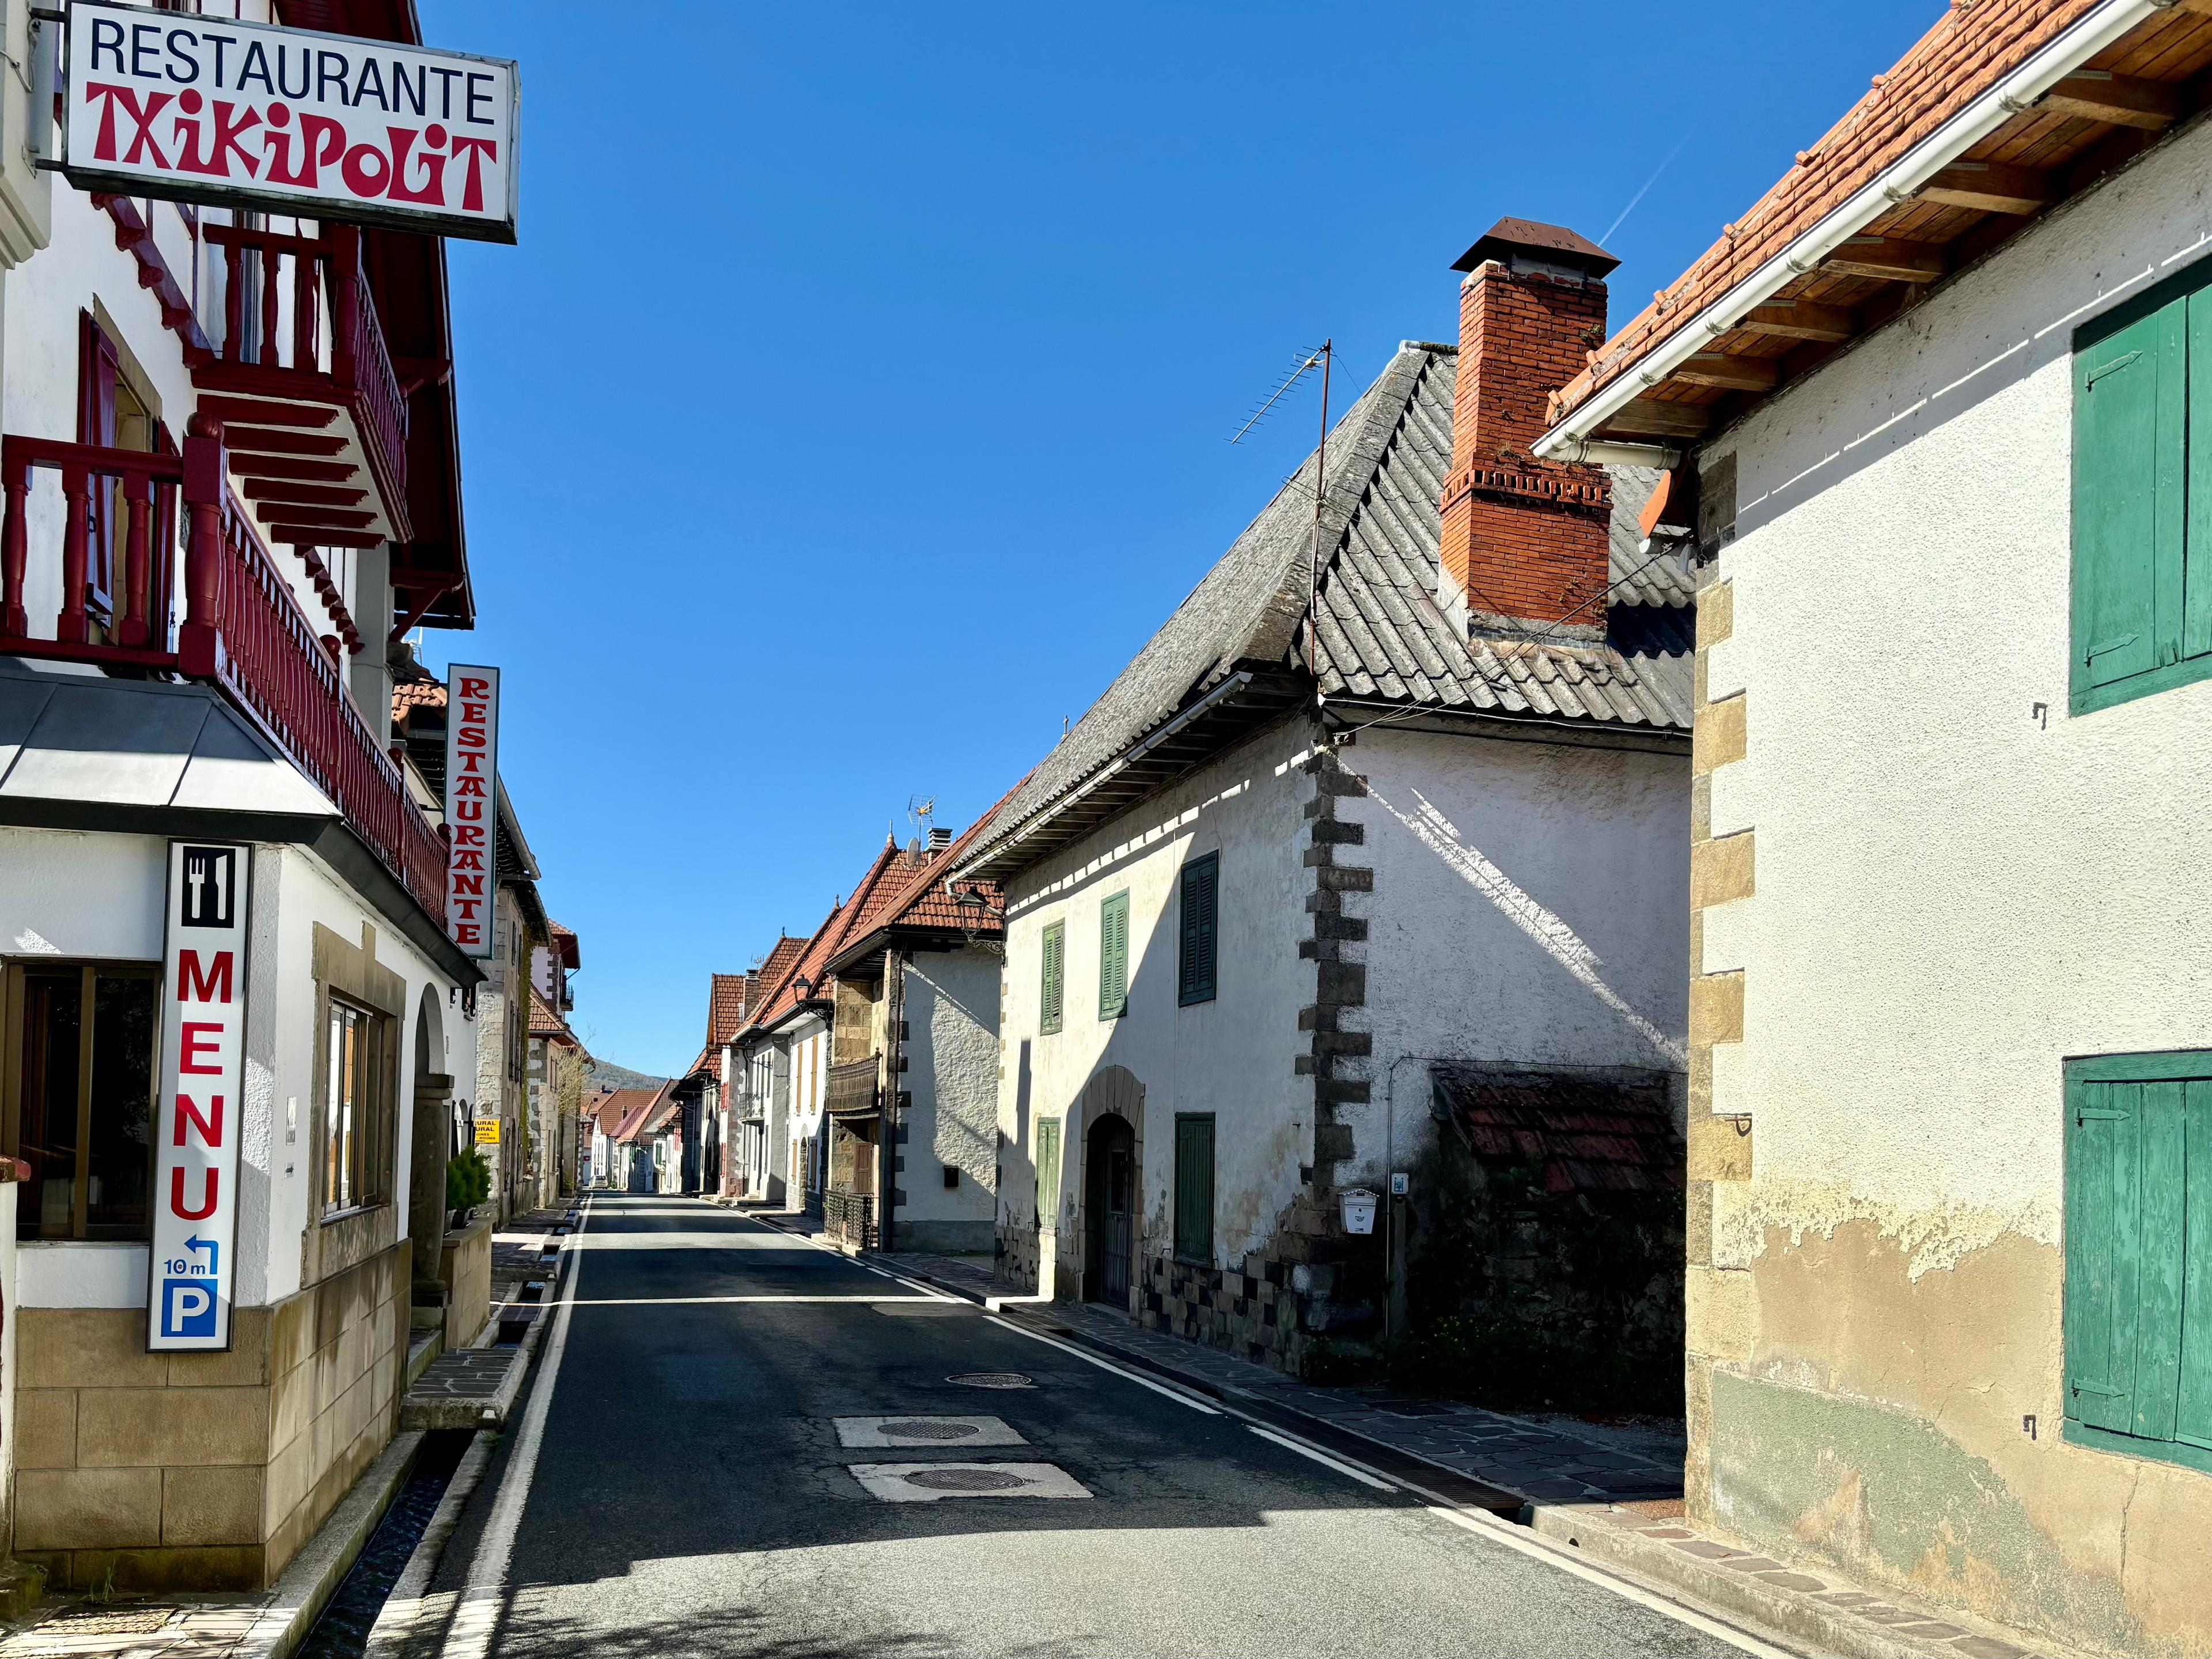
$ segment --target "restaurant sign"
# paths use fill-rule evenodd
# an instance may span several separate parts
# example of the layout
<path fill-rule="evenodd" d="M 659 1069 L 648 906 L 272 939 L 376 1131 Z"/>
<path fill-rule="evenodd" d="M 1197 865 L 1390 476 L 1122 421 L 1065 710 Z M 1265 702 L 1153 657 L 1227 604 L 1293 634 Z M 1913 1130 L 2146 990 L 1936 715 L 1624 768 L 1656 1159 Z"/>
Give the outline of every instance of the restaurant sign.
<path fill-rule="evenodd" d="M 286 213 L 512 244 L 516 239 L 517 70 L 514 62 L 97 0 L 70 0 L 62 170 L 80 188 Z"/>
<path fill-rule="evenodd" d="M 447 877 L 447 928 L 463 953 L 473 958 L 488 959 L 494 954 L 493 898 L 495 889 L 499 671 L 493 667 L 453 665 L 448 668 L 444 812 L 450 835 Z"/>
<path fill-rule="evenodd" d="M 155 1133 L 155 1185 L 147 1347 L 149 1352 L 228 1349 L 237 1279 L 234 1253 L 242 1115 L 243 1051 L 246 1016 L 251 846 L 179 842 L 170 842 L 159 1086 Z"/>

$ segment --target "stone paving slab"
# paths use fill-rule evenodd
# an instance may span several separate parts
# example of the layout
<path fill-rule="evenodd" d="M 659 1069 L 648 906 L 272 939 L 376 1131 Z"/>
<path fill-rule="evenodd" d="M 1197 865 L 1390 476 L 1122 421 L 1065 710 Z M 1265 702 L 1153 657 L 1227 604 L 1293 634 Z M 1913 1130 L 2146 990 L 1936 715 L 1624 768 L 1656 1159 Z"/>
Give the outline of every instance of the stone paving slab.
<path fill-rule="evenodd" d="M 518 1392 L 528 1352 L 520 1346 L 464 1349 L 439 1357 L 403 1397 L 400 1424 L 406 1429 L 473 1429 L 502 1425 Z"/>

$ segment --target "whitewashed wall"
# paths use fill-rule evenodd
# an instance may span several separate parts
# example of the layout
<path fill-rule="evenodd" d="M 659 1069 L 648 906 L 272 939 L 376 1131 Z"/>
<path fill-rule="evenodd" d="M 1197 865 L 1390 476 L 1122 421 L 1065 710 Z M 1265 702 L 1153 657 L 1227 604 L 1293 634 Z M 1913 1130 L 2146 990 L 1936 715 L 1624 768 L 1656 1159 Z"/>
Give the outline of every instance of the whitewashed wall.
<path fill-rule="evenodd" d="M 1177 1111 L 1217 1113 L 1217 1255 L 1225 1261 L 1261 1246 L 1299 1187 L 1299 1164 L 1310 1160 L 1312 1081 L 1293 1075 L 1297 1010 L 1313 999 L 1314 968 L 1298 958 L 1297 942 L 1311 930 L 1302 902 L 1312 879 L 1301 863 L 1302 802 L 1313 793 L 1310 781 L 1290 765 L 1304 740 L 1303 726 L 1282 725 L 1258 736 L 1067 850 L 1014 877 L 1009 887 L 999 1127 L 1006 1141 L 1001 1212 L 1010 1225 L 1028 1226 L 1035 1209 L 1034 1124 L 1040 1116 L 1063 1120 L 1063 1196 L 1073 1197 L 1083 1178 L 1079 1097 L 1101 1067 L 1124 1066 L 1145 1086 L 1141 1225 L 1154 1242 L 1171 1237 L 1173 1120 Z M 1179 872 L 1186 861 L 1211 851 L 1219 852 L 1217 999 L 1186 1008 L 1178 1006 Z M 1130 894 L 1128 1012 L 1112 1022 L 1098 1018 L 1099 921 L 1102 900 L 1127 888 Z M 1054 921 L 1066 921 L 1063 1030 L 1039 1035 L 1042 930 Z"/>
<path fill-rule="evenodd" d="M 1759 1109 L 1759 1178 L 1820 1184 L 1839 1210 L 1974 1212 L 1968 1233 L 2014 1226 L 2047 1243 L 2058 1238 L 2061 1155 L 2058 1063 L 2063 1054 L 2212 1046 L 2212 935 L 2193 901 L 2212 862 L 2212 682 L 2069 717 L 2071 335 L 2075 326 L 2212 251 L 2212 130 L 2202 128 L 2059 213 L 1727 436 L 1705 463 L 1735 457 L 1739 531 L 1717 573 L 1733 586 L 1734 635 L 1711 649 L 1709 696 L 1747 692 L 1747 755 L 1713 775 L 1713 834 L 1756 828 L 1757 896 L 1705 913 L 1704 972 L 1746 969 L 1745 1042 L 1716 1049 L 1714 1109 Z M 1943 1133 L 1932 1147 L 1918 1103 L 1942 1101 Z"/>
<path fill-rule="evenodd" d="M 903 1119 L 907 1137 L 896 1152 L 904 1162 L 896 1181 L 906 1196 L 897 1212 L 902 1247 L 988 1251 L 991 1247 L 994 1218 L 1000 961 L 982 950 L 917 952 L 905 968 L 903 1014 L 912 1037 L 904 1048 L 910 1067 L 896 1082 L 911 1097 Z M 946 1188 L 942 1172 L 949 1167 L 958 1170 L 958 1186 Z"/>
<path fill-rule="evenodd" d="M 1340 797 L 1336 817 L 1364 825 L 1364 842 L 1338 848 L 1340 862 L 1373 869 L 1374 892 L 1346 895 L 1346 913 L 1369 919 L 1365 959 L 1367 1006 L 1343 1020 L 1373 1034 L 1370 1104 L 1338 1108 L 1338 1120 L 1353 1128 L 1356 1155 L 1340 1179 L 1376 1186 L 1431 1135 L 1428 1062 L 1447 1059 L 1503 1068 L 1634 1068 L 1681 1074 L 1686 1066 L 1689 768 L 1687 754 L 1370 729 L 1337 753 L 1342 768 L 1368 781 L 1369 795 Z M 1340 1076 L 1361 1076 L 1358 1061 L 1339 1061 Z"/>

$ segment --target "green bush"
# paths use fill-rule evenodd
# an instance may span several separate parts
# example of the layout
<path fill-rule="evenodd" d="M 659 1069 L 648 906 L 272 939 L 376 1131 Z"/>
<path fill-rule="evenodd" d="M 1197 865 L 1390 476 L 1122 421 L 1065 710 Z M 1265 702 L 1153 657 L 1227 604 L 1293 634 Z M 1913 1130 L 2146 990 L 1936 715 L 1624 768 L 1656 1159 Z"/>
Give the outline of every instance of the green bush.
<path fill-rule="evenodd" d="M 490 1174 L 488 1163 L 480 1153 L 471 1148 L 448 1160 L 446 1174 L 447 1209 L 465 1210 L 487 1200 L 490 1191 Z"/>

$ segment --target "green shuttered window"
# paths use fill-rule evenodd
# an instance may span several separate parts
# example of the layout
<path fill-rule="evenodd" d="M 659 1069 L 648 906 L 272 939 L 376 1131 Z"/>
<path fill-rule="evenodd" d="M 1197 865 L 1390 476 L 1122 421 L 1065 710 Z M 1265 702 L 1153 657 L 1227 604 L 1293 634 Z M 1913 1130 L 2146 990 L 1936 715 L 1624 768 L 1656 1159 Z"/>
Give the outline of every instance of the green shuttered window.
<path fill-rule="evenodd" d="M 1060 1120 L 1054 1118 L 1038 1119 L 1036 1127 L 1036 1213 L 1040 1227 L 1056 1227 L 1060 1191 Z"/>
<path fill-rule="evenodd" d="M 1174 1239 L 1176 1256 L 1188 1261 L 1211 1264 L 1213 1253 L 1215 1117 L 1208 1115 L 1177 1115 L 1176 1123 Z"/>
<path fill-rule="evenodd" d="M 1182 872 L 1179 994 L 1181 1006 L 1212 1000 L 1216 994 L 1218 854 L 1208 854 L 1187 864 Z"/>
<path fill-rule="evenodd" d="M 1064 1003 L 1066 922 L 1055 921 L 1044 928 L 1042 939 L 1042 979 L 1040 1008 L 1040 1030 L 1044 1034 L 1056 1033 L 1062 1030 Z"/>
<path fill-rule="evenodd" d="M 2074 366 L 2073 555 L 2071 708 L 2081 714 L 2212 675 L 2212 261 L 2156 287 L 2076 332 Z"/>
<path fill-rule="evenodd" d="M 1128 973 L 1129 928 L 1129 894 L 1126 890 L 1104 898 L 1101 905 L 1099 963 L 1099 1017 L 1101 1020 L 1118 1019 L 1126 1011 Z"/>
<path fill-rule="evenodd" d="M 2098 1057 L 2066 1062 L 2065 1342 L 2067 1437 L 2212 1471 L 2212 1052 Z"/>

